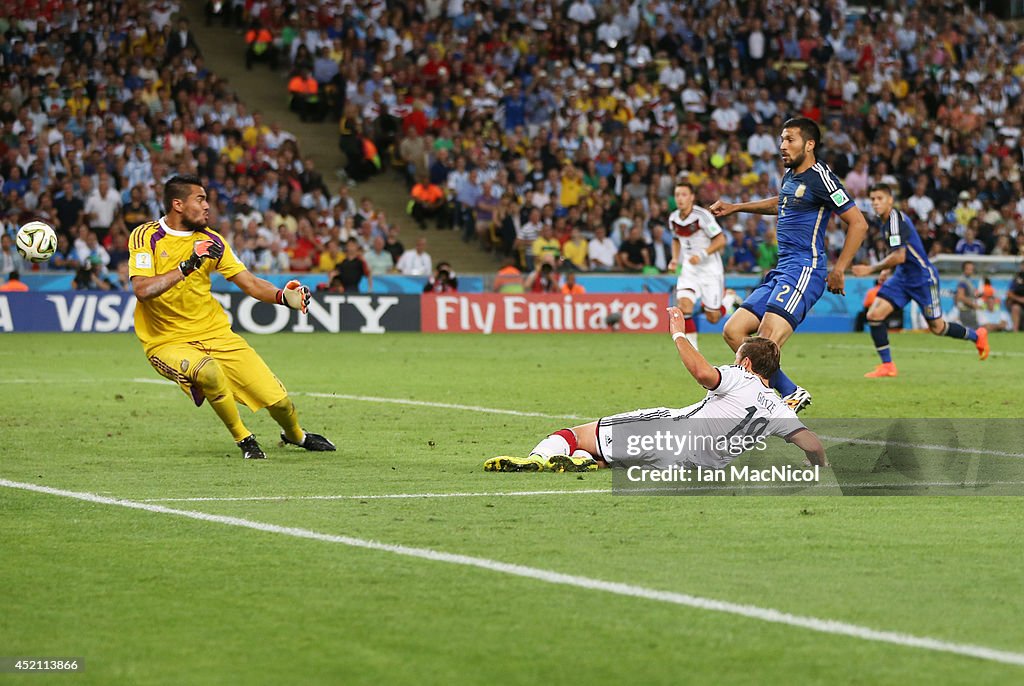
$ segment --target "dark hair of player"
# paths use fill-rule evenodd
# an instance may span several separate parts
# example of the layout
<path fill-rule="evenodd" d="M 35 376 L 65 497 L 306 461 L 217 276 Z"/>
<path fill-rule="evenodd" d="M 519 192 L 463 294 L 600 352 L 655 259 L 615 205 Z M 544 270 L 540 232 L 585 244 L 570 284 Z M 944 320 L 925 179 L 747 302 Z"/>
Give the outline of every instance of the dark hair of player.
<path fill-rule="evenodd" d="M 783 125 L 783 129 L 796 128 L 800 130 L 803 141 L 813 141 L 816 149 L 820 145 L 821 137 L 820 128 L 816 122 L 806 117 L 794 117 L 786 121 Z"/>
<path fill-rule="evenodd" d="M 191 192 L 191 187 L 196 186 L 203 187 L 202 180 L 196 175 L 189 174 L 174 176 L 165 183 L 164 192 L 164 197 L 165 211 L 171 213 L 173 200 L 185 200 Z"/>
<path fill-rule="evenodd" d="M 695 190 L 693 184 L 687 181 L 682 181 L 680 182 L 676 182 L 675 187 L 676 188 L 684 187 L 690 190 L 691 194 L 696 195 Z"/>
<path fill-rule="evenodd" d="M 751 360 L 751 371 L 765 378 L 769 379 L 780 368 L 780 351 L 775 342 L 768 338 L 756 337 L 746 337 L 743 342 L 738 352 L 741 359 L 745 357 Z"/>
<path fill-rule="evenodd" d="M 891 196 L 893 195 L 891 187 L 888 184 L 879 182 L 873 185 L 869 189 L 869 193 L 876 192 L 881 192 Z"/>

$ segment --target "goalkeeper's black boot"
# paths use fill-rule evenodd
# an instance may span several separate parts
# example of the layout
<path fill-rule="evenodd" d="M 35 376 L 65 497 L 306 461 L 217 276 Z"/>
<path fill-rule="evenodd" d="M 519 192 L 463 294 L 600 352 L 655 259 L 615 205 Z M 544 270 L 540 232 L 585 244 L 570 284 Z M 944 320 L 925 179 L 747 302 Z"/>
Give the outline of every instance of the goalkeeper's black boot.
<path fill-rule="evenodd" d="M 260 446 L 255 436 L 251 434 L 249 436 L 238 442 L 236 444 L 242 451 L 244 459 L 265 459 L 266 455 Z"/>
<path fill-rule="evenodd" d="M 310 451 L 335 451 L 336 447 L 333 443 L 323 436 L 315 433 L 305 432 L 305 439 L 300 443 L 296 443 L 288 439 L 283 431 L 281 434 L 281 440 L 283 444 L 296 445 Z"/>

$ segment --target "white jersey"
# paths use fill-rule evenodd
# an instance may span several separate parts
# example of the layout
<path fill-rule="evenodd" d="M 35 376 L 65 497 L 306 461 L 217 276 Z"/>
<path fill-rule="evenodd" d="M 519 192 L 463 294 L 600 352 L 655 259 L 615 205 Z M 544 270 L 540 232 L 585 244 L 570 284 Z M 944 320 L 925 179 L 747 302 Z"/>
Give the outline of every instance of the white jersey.
<path fill-rule="evenodd" d="M 707 275 L 724 273 L 720 253 L 709 255 L 696 265 L 690 264 L 688 257 L 710 248 L 711 240 L 723 232 L 712 213 L 694 204 L 689 214 L 684 217 L 677 208 L 669 217 L 669 228 L 675 241 L 679 244 L 679 254 L 678 261 L 682 266 L 682 274 Z"/>
<path fill-rule="evenodd" d="M 722 469 L 747 449 L 758 447 L 760 439 L 772 436 L 786 438 L 806 428 L 789 407 L 754 374 L 734 365 L 716 367 L 721 377 L 718 385 L 707 393 L 701 402 L 682 408 L 651 408 L 602 418 L 598 424 L 598 437 L 599 456 L 613 466 L 643 465 L 662 469 L 671 466 Z M 657 449 L 637 454 L 628 450 L 631 436 L 649 435 L 668 429 L 679 441 L 668 450 Z"/>

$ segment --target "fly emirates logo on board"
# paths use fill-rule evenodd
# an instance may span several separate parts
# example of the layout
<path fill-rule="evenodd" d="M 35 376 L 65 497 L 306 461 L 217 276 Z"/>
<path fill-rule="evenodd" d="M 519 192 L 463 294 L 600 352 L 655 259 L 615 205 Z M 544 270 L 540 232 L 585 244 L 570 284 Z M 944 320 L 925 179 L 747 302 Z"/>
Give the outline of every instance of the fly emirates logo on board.
<path fill-rule="evenodd" d="M 463 333 L 550 332 L 598 332 L 612 329 L 629 332 L 659 332 L 668 330 L 666 308 L 668 304 L 666 296 L 647 294 L 593 294 L 572 296 L 552 294 L 513 295 L 487 294 L 453 295 L 425 295 L 421 305 L 423 331 Z"/>

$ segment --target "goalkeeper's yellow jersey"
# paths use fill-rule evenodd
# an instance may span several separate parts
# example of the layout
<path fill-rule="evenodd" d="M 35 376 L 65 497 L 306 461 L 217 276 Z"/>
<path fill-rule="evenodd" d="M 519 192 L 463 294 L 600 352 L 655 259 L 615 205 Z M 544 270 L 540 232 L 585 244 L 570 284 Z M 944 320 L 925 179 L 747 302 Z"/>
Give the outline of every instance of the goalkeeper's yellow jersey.
<path fill-rule="evenodd" d="M 191 257 L 195 241 L 213 240 L 224 245 L 224 253 L 219 261 L 205 260 L 199 269 L 158 297 L 137 303 L 134 316 L 135 331 L 148 355 L 154 349 L 167 343 L 199 341 L 230 333 L 230 320 L 220 304 L 211 294 L 211 274 L 215 270 L 229 279 L 244 271 L 244 267 L 219 233 L 209 228 L 195 232 L 173 230 L 162 220 L 139 225 L 129 236 L 129 276 L 151 276 L 177 270 L 179 263 Z"/>

